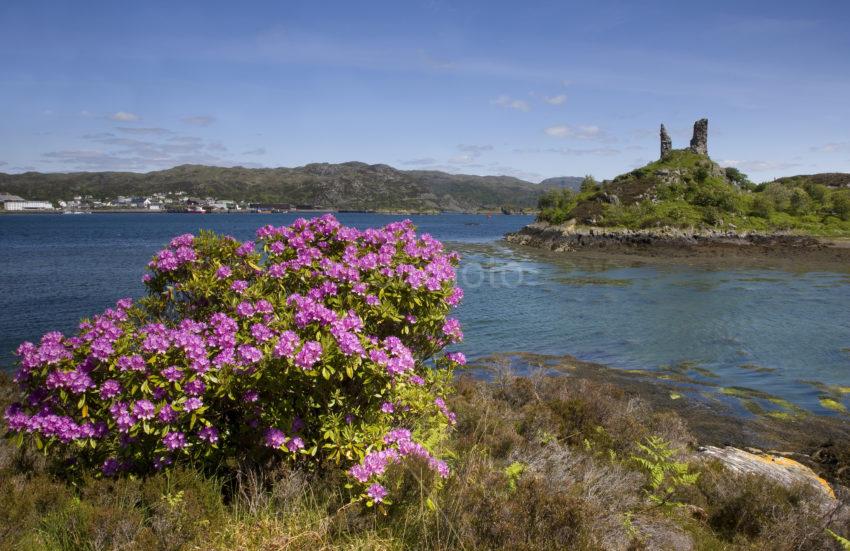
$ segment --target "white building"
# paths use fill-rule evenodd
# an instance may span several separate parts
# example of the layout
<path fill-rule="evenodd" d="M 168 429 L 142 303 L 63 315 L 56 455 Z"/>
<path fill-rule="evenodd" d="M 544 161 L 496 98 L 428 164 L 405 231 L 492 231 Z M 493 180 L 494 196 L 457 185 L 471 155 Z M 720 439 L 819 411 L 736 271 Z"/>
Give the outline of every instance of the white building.
<path fill-rule="evenodd" d="M 4 207 L 6 211 L 21 211 L 44 210 L 53 210 L 53 206 L 50 202 L 44 201 L 11 200 L 13 201 L 4 201 Z"/>

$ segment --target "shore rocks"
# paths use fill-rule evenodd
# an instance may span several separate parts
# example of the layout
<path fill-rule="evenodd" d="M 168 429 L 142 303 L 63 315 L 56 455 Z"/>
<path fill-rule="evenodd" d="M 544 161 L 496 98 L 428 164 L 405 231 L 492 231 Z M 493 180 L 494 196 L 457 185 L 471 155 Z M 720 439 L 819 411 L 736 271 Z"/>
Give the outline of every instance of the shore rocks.
<path fill-rule="evenodd" d="M 698 455 L 703 458 L 717 459 L 729 470 L 743 474 L 758 474 L 771 479 L 787 487 L 802 484 L 810 486 L 818 491 L 826 502 L 834 502 L 836 498 L 834 491 L 827 481 L 820 477 L 810 468 L 792 459 L 779 455 L 775 455 L 757 450 L 747 451 L 729 446 L 721 448 L 713 446 L 706 446 L 698 449 Z"/>
<path fill-rule="evenodd" d="M 783 258 L 796 257 L 808 260 L 831 262 L 850 262 L 850 243 L 834 242 L 809 236 L 781 233 L 761 233 L 711 229 L 684 229 L 668 227 L 635 230 L 575 225 L 574 219 L 565 224 L 555 225 L 544 222 L 535 222 L 514 233 L 507 234 L 505 238 L 508 242 L 560 252 L 597 250 L 649 256 L 682 257 L 687 256 L 772 257 Z"/>

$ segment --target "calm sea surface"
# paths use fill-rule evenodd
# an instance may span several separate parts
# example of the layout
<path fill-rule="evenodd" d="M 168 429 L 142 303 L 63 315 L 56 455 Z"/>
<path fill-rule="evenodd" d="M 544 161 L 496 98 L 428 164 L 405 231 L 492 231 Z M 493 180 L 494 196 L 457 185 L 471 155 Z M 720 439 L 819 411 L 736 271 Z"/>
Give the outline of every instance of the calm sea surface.
<path fill-rule="evenodd" d="M 718 387 L 738 386 L 770 393 L 821 414 L 820 389 L 806 380 L 832 385 L 850 385 L 850 272 L 790 272 L 761 268 L 711 269 L 672 265 L 639 265 L 625 261 L 590 261 L 509 247 L 499 238 L 531 221 L 530 217 L 508 216 L 441 215 L 412 217 L 420 231 L 431 233 L 464 255 L 459 279 L 467 294 L 458 312 L 467 337 L 462 348 L 472 359 L 498 352 L 523 351 L 550 354 L 567 354 L 621 368 L 655 370 L 683 364 L 700 372 L 689 374 Z M 119 298 L 143 294 L 140 278 L 147 260 L 174 235 L 205 228 L 247 239 L 263 224 L 286 225 L 299 215 L 260 215 L 100 214 L 80 216 L 46 215 L 0 215 L 0 368 L 12 369 L 14 348 L 23 340 L 35 340 L 47 330 L 73 331 L 79 318 L 99 312 Z M 365 214 L 339 214 L 341 222 L 361 228 L 381 225 L 401 217 Z"/>

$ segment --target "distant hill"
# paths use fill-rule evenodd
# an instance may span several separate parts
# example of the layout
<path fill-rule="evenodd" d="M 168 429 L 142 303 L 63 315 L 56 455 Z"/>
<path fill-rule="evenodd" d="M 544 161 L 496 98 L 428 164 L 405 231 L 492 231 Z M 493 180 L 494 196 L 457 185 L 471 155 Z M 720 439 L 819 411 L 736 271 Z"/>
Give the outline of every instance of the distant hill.
<path fill-rule="evenodd" d="M 360 210 L 455 211 L 497 210 L 503 207 L 514 209 L 534 209 L 542 192 L 560 186 L 556 183 L 540 185 L 509 176 L 483 176 L 452 174 L 436 171 L 404 171 L 382 164 L 371 165 L 359 162 L 348 162 L 338 164 L 316 163 L 294 168 L 231 168 L 196 165 L 182 165 L 166 170 L 143 173 L 121 172 L 100 172 L 0 174 L 0 191 L 34 199 L 55 201 L 81 195 L 90 195 L 102 200 L 120 196 L 141 196 L 159 192 L 183 192 L 195 196 L 256 202 L 281 202 L 335 209 Z M 566 177 L 552 180 L 570 181 L 577 178 Z"/>
<path fill-rule="evenodd" d="M 570 189 L 574 191 L 579 191 L 584 178 L 572 176 L 564 176 L 560 177 L 555 177 L 546 179 L 540 182 L 540 186 L 547 188 L 561 188 Z"/>
<path fill-rule="evenodd" d="M 814 184 L 822 185 L 835 188 L 850 187 L 850 173 L 820 173 L 809 175 L 800 175 L 780 178 L 775 181 L 786 184 L 792 183 L 797 184 L 802 184 L 807 182 Z"/>

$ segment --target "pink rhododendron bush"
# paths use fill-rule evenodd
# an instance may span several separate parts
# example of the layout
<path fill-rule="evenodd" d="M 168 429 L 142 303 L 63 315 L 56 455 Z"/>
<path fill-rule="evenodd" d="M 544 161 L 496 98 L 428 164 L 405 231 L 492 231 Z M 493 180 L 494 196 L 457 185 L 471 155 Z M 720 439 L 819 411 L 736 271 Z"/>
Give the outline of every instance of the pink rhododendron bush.
<path fill-rule="evenodd" d="M 338 465 L 371 503 L 384 501 L 387 491 L 381 483 L 387 467 L 414 458 L 445 478 L 449 467 L 435 455 L 442 437 L 454 420 L 443 399 L 451 381 L 452 369 L 465 361 L 461 353 L 441 353 L 446 345 L 462 340 L 460 325 L 447 315 L 463 296 L 455 282 L 456 253 L 447 253 L 440 242 L 425 234 L 418 236 L 409 220 L 363 231 L 341 225 L 332 215 L 296 220 L 291 226 L 259 228 L 256 242 L 244 242 L 207 232 L 177 237 L 151 261 L 144 279 L 149 294 L 136 305 L 126 298 L 105 312 L 81 323 L 75 336 L 47 333 L 38 344 L 24 342 L 17 351 L 20 367 L 16 376 L 23 398 L 4 413 L 7 425 L 20 441 L 31 439 L 38 447 L 69 459 L 71 468 L 95 470 L 107 477 L 126 472 L 141 474 L 183 462 L 214 469 L 249 458 L 252 462 L 287 461 L 310 468 Z"/>

